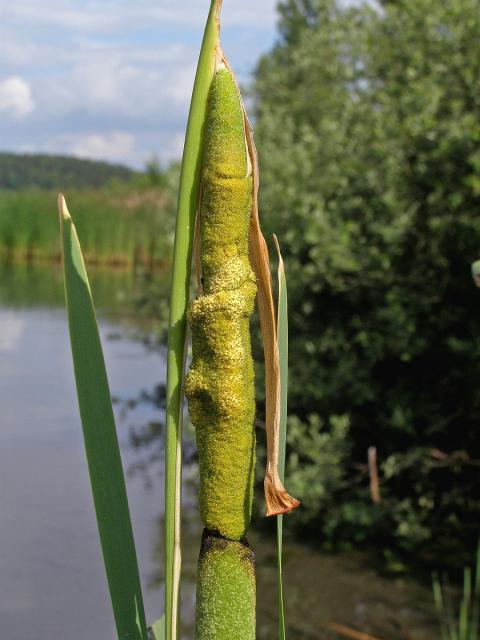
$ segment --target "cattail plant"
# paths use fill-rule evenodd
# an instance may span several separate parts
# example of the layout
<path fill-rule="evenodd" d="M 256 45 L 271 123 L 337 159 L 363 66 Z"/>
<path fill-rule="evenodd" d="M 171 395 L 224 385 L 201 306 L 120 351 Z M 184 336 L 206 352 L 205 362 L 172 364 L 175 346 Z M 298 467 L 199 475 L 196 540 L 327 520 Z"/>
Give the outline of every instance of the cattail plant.
<path fill-rule="evenodd" d="M 215 73 L 210 92 L 202 175 L 202 197 L 199 211 L 200 253 L 203 294 L 191 304 L 189 314 L 192 331 L 193 360 L 185 385 L 191 419 L 196 428 L 200 467 L 200 507 L 205 529 L 201 548 L 197 597 L 197 639 L 236 638 L 246 640 L 255 637 L 255 588 L 253 556 L 243 538 L 250 523 L 252 505 L 255 446 L 254 419 L 255 412 L 253 366 L 248 325 L 256 293 L 255 277 L 248 256 L 248 230 L 252 207 L 252 168 L 248 158 L 243 116 L 238 91 L 231 73 L 222 63 Z"/>
<path fill-rule="evenodd" d="M 259 174 L 253 137 L 235 78 L 219 44 L 219 13 L 222 0 L 211 0 L 192 96 L 181 169 L 172 273 L 167 361 L 167 395 L 165 468 L 165 615 L 150 628 L 155 640 L 178 638 L 181 553 L 180 520 L 183 391 L 188 396 L 191 419 L 196 428 L 200 473 L 200 510 L 204 525 L 198 571 L 196 640 L 253 640 L 255 636 L 255 579 L 254 556 L 245 537 L 251 519 L 255 460 L 255 400 L 249 322 L 257 300 L 265 353 L 267 458 L 265 481 L 266 515 L 277 515 L 277 535 L 279 602 L 279 640 L 285 640 L 281 567 L 282 515 L 300 504 L 283 487 L 286 416 L 287 345 L 286 280 L 279 249 L 279 313 L 276 319 L 267 246 L 260 228 L 257 201 Z M 64 241 L 65 288 L 76 380 L 88 462 L 103 553 L 119 640 L 147 640 L 147 633 L 130 518 L 106 374 L 90 290 L 78 239 L 64 200 L 60 197 L 60 215 Z M 187 312 L 190 300 L 190 273 L 193 254 L 195 258 L 199 295 L 190 305 L 188 313 L 192 334 L 192 362 L 186 381 L 184 375 L 187 346 Z"/>
<path fill-rule="evenodd" d="M 249 640 L 255 638 L 255 576 L 253 555 L 244 537 L 250 524 L 253 493 L 253 474 L 255 463 L 255 441 L 254 422 L 255 410 L 253 364 L 250 345 L 249 324 L 257 291 L 257 280 L 265 301 L 259 310 L 263 319 L 263 335 L 269 334 L 271 353 L 267 351 L 268 381 L 274 394 L 268 428 L 269 465 L 266 478 L 267 510 L 268 515 L 284 513 L 300 504 L 285 492 L 277 471 L 278 457 L 279 377 L 272 298 L 265 242 L 260 231 L 256 203 L 258 180 L 258 166 L 251 132 L 233 73 L 217 42 L 214 71 L 208 97 L 201 172 L 201 195 L 198 206 L 196 247 L 201 295 L 190 305 L 189 316 L 192 332 L 192 361 L 185 387 L 192 421 L 196 428 L 200 467 L 200 509 L 205 526 L 200 554 L 198 578 L 196 630 L 198 640 Z"/>

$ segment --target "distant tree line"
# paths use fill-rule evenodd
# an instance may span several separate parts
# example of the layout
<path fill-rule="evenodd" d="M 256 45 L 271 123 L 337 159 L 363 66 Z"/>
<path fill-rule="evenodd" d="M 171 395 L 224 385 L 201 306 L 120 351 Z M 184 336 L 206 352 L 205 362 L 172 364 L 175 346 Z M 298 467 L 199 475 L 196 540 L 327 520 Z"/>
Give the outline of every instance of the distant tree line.
<path fill-rule="evenodd" d="M 97 161 L 78 159 L 73 157 L 35 154 L 24 154 L 0 153 L 0 189 L 16 190 L 28 188 L 35 188 L 61 190 L 73 188 L 98 188 L 113 180 L 125 182 L 130 180 L 138 173 L 126 167 Z"/>

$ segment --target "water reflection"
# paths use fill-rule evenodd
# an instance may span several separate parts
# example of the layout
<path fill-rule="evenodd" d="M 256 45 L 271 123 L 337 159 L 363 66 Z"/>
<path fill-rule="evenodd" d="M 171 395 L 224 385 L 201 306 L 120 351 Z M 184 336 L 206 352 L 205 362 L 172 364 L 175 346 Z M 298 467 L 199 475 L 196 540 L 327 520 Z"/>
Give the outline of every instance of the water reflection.
<path fill-rule="evenodd" d="M 74 387 L 60 269 L 45 265 L 37 268 L 0 268 L 0 549 L 0 635 L 11 640 L 24 640 L 34 628 L 37 640 L 64 638 L 86 640 L 114 638 L 113 628 L 90 493 Z M 148 619 L 158 618 L 163 606 L 163 435 L 165 366 L 163 349 L 149 349 L 137 337 L 136 313 L 125 302 L 135 296 L 136 281 L 130 273 L 91 272 L 93 293 L 99 310 L 101 330 L 125 467 L 128 471 L 127 484 Z M 359 555 L 326 556 L 287 539 L 285 545 L 285 572 L 289 640 L 336 638 L 328 626 L 335 621 L 385 640 L 432 640 L 437 637 L 429 590 L 403 578 L 393 580 L 378 576 Z M 192 432 L 187 428 L 184 500 L 182 612 L 182 639 L 193 640 L 196 565 L 201 533 L 196 500 L 196 466 Z M 270 639 L 276 635 L 276 584 L 274 534 L 253 532 L 248 537 L 256 552 L 258 573 L 258 640 Z"/>
<path fill-rule="evenodd" d="M 12 640 L 24 640 L 34 628 L 38 640 L 67 637 L 75 639 L 113 638 L 112 616 L 107 594 L 87 473 L 74 387 L 72 366 L 59 267 L 45 266 L 37 268 L 2 268 L 0 274 L 0 478 L 0 593 L 0 637 Z M 100 326 L 112 391 L 117 397 L 129 397 L 138 393 L 153 380 L 164 380 L 165 373 L 162 354 L 148 349 L 139 341 L 123 337 L 130 332 L 129 313 L 125 313 L 125 325 L 109 319 L 120 306 L 121 295 L 128 281 L 126 274 L 116 274 L 110 281 L 101 274 L 92 277 L 94 296 L 100 308 Z M 145 583 L 158 569 L 152 556 L 158 513 L 163 509 L 161 483 L 146 492 L 142 482 L 134 477 L 127 482 L 142 577 Z M 159 589 L 146 591 L 146 606 L 150 620 L 162 609 L 162 596 Z M 129 444 L 127 424 L 118 416 L 119 433 L 126 467 L 134 461 Z M 154 410 L 144 406 L 129 416 L 138 425 L 155 418 Z M 105 304 L 98 292 L 105 291 Z M 107 339 L 116 335 L 120 340 Z"/>

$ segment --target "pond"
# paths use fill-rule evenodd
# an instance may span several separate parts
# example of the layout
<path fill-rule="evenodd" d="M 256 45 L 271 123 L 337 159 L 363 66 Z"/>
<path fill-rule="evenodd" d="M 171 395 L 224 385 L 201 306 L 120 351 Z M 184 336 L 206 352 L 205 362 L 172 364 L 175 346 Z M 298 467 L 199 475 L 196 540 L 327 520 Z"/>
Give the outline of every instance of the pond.
<path fill-rule="evenodd" d="M 115 637 L 96 529 L 77 408 L 59 264 L 38 266 L 0 267 L 0 624 L 0 637 L 18 640 L 33 636 L 38 640 L 109 640 Z M 92 271 L 91 276 L 117 421 L 148 620 L 153 621 L 162 611 L 163 468 L 161 462 L 162 412 L 149 396 L 165 381 L 164 351 L 147 345 L 138 335 L 148 330 L 130 304 L 135 284 L 129 273 Z M 389 578 L 378 575 L 361 554 L 326 555 L 287 538 L 285 548 L 286 599 L 289 640 L 348 638 L 354 635 L 334 635 L 332 622 L 363 632 L 378 640 L 434 640 L 438 635 L 429 589 L 404 577 Z M 195 464 L 186 466 L 182 602 L 182 639 L 193 639 L 196 560 L 202 531 L 196 504 Z M 275 547 L 273 535 L 253 531 L 249 538 L 256 552 L 258 568 L 258 640 L 276 637 Z"/>

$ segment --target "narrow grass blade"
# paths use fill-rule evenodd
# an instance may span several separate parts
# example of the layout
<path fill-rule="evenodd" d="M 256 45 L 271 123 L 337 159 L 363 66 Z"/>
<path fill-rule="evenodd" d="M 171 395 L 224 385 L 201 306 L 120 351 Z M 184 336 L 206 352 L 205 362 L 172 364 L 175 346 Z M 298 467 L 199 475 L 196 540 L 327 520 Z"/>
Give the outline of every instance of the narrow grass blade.
<path fill-rule="evenodd" d="M 432 578 L 433 597 L 434 597 L 435 606 L 437 610 L 439 623 L 441 631 L 441 640 L 449 640 L 448 630 L 445 627 L 444 621 L 443 619 L 445 615 L 445 610 L 443 599 L 442 589 L 440 581 L 438 574 L 434 574 Z"/>
<path fill-rule="evenodd" d="M 274 237 L 279 259 L 278 272 L 278 306 L 277 337 L 279 354 L 280 384 L 280 413 L 278 471 L 281 482 L 284 484 L 286 445 L 287 411 L 288 387 L 288 305 L 286 275 L 278 241 L 275 235 Z M 283 590 L 282 546 L 283 540 L 283 515 L 279 514 L 277 518 L 277 569 L 279 624 L 279 640 L 285 640 L 285 622 Z"/>
<path fill-rule="evenodd" d="M 459 640 L 457 622 L 456 617 L 454 614 L 454 604 L 452 600 L 451 590 L 448 579 L 445 575 L 443 582 L 444 603 L 445 619 L 446 624 L 448 631 L 450 640 Z"/>
<path fill-rule="evenodd" d="M 60 194 L 59 199 L 60 221 L 62 233 L 66 302 L 77 391 L 90 478 L 109 589 L 119 640 L 147 640 L 147 633 L 141 588 L 125 484 L 108 383 L 90 288 L 76 231 L 64 199 Z"/>
<path fill-rule="evenodd" d="M 477 547 L 475 571 L 475 575 L 473 595 L 473 600 L 471 620 L 470 640 L 477 640 L 479 627 L 480 599 L 480 542 L 479 540 Z"/>
<path fill-rule="evenodd" d="M 160 619 L 153 623 L 151 627 L 151 633 L 153 637 L 152 640 L 165 640 L 165 616 L 162 616 Z"/>
<path fill-rule="evenodd" d="M 468 567 L 464 569 L 464 581 L 462 601 L 460 605 L 459 624 L 459 640 L 468 640 L 468 630 L 471 599 L 471 569 Z"/>
<path fill-rule="evenodd" d="M 166 464 L 165 477 L 165 599 L 166 640 L 175 640 L 178 636 L 178 608 L 181 559 L 180 548 L 181 457 L 183 381 L 186 346 L 186 315 L 189 299 L 189 289 L 195 216 L 198 204 L 204 129 L 206 118 L 208 93 L 213 75 L 218 44 L 219 28 L 218 15 L 222 0 L 212 0 L 202 43 L 191 101 L 181 168 L 171 285 L 167 370 Z"/>

